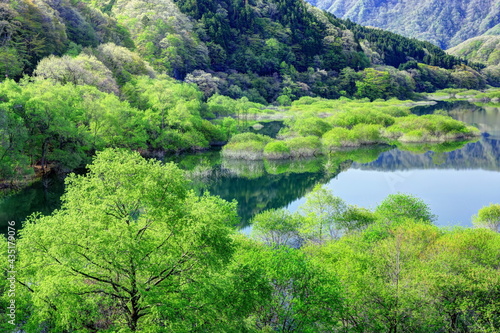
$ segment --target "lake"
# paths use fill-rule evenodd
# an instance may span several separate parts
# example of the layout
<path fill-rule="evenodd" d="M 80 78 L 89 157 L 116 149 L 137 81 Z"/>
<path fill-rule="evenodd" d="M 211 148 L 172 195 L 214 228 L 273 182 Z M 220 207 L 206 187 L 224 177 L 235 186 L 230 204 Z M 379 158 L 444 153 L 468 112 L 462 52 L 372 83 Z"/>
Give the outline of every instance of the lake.
<path fill-rule="evenodd" d="M 240 227 L 245 230 L 254 215 L 266 209 L 286 207 L 294 212 L 305 200 L 304 196 L 318 183 L 323 184 L 348 203 L 372 209 L 388 195 L 397 192 L 408 193 L 423 199 L 438 217 L 436 224 L 443 226 L 471 226 L 471 217 L 482 207 L 491 203 L 500 203 L 500 107 L 480 106 L 462 102 L 440 102 L 436 105 L 414 108 L 416 114 L 431 113 L 438 109 L 445 110 L 453 117 L 478 127 L 484 133 L 478 141 L 465 144 L 454 143 L 437 145 L 409 145 L 399 149 L 388 146 L 381 146 L 342 152 L 329 157 L 292 161 L 250 161 L 224 160 L 217 151 L 171 157 L 187 172 L 197 193 L 208 191 L 225 199 L 238 201 L 238 211 L 242 221 Z M 59 207 L 64 186 L 61 178 L 53 176 L 0 200 L 0 218 L 2 230 L 6 228 L 6 222 L 10 220 L 21 221 L 34 212 L 39 211 L 46 214 Z M 281 127 L 275 121 L 260 129 L 270 136 Z"/>

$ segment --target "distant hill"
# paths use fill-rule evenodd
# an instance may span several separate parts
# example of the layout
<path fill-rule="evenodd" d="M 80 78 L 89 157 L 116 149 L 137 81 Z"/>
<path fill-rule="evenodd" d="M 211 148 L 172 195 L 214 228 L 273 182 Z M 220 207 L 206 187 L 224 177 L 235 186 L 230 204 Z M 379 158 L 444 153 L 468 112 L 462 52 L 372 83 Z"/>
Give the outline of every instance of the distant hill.
<path fill-rule="evenodd" d="M 0 3 L 0 81 L 7 77 L 19 80 L 24 74 L 56 79 L 65 84 L 70 76 L 73 82 L 93 83 L 102 90 L 115 93 L 136 75 L 152 73 L 150 69 L 197 85 L 207 98 L 216 93 L 238 99 L 246 96 L 250 101 L 264 104 L 276 101 L 281 95 L 281 101 L 293 100 L 303 96 L 375 98 L 410 98 L 413 92 L 427 92 L 450 87 L 477 89 L 484 87 L 489 77 L 500 77 L 500 73 L 486 77 L 480 72 L 483 67 L 446 54 L 442 49 L 431 43 L 409 38 L 380 29 L 367 28 L 348 20 L 340 19 L 301 0 L 91 0 L 20 0 Z M 377 94 L 368 93 L 366 87 L 373 87 Z M 73 79 L 75 71 L 83 78 Z M 494 27 L 486 24 L 484 30 Z"/>
<path fill-rule="evenodd" d="M 445 49 L 456 45 L 470 38 L 478 36 L 500 23 L 500 0 L 472 0 L 468 1 L 460 0 L 335 0 L 308 0 L 311 4 L 328 11 L 341 18 L 350 19 L 359 24 L 377 27 L 389 30 L 405 36 L 429 41 Z"/>
<path fill-rule="evenodd" d="M 475 62 L 480 62 L 489 65 L 500 65 L 500 35 L 483 35 L 469 39 L 462 43 L 454 47 L 447 50 L 448 53 L 455 56 L 462 57 Z"/>
<path fill-rule="evenodd" d="M 497 25 L 485 32 L 484 35 L 500 35 L 500 24 L 497 24 Z"/>

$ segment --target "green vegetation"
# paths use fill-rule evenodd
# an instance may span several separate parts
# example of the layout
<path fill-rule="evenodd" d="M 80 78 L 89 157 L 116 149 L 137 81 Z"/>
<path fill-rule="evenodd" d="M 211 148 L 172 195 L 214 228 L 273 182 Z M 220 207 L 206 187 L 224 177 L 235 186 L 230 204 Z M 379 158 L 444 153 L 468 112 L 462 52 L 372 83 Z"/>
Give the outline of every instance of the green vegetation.
<path fill-rule="evenodd" d="M 300 0 L 295 0 L 286 4 L 278 0 L 253 1 L 157 0 L 153 1 L 135 0 L 98 1 L 82 0 L 53 2 L 45 0 L 22 0 L 2 5 L 1 17 L 2 27 L 0 54 L 0 77 L 20 79 L 24 74 L 55 78 L 64 82 L 77 82 L 98 85 L 109 91 L 116 92 L 136 75 L 154 76 L 154 71 L 198 85 L 206 98 L 218 93 L 236 99 L 243 97 L 261 104 L 273 103 L 287 107 L 293 100 L 303 96 L 317 96 L 332 98 L 343 96 L 375 99 L 396 97 L 401 99 L 410 98 L 414 91 L 429 91 L 469 83 L 451 78 L 455 65 L 468 65 L 468 61 L 451 56 L 432 44 L 403 37 L 377 29 L 364 28 L 350 21 L 343 21 Z M 440 79 L 435 82 L 429 78 L 428 72 L 439 72 Z M 471 68 L 480 69 L 482 65 L 470 63 Z M 75 72 L 74 78 L 67 72 Z"/>
<path fill-rule="evenodd" d="M 261 193 L 245 193 L 241 203 L 256 202 L 247 220 L 256 213 L 251 240 L 235 231 L 241 206 L 210 195 L 201 186 L 189 191 L 186 173 L 193 182 L 213 171 L 245 177 L 266 188 L 283 183 L 298 197 L 354 162 L 370 163 L 391 144 L 425 143 L 413 149 L 449 150 L 478 135 L 477 130 L 441 114 L 418 117 L 409 113 L 416 93 L 451 88 L 458 98 L 499 98 L 497 90 L 483 91 L 487 85 L 500 84 L 500 71 L 448 55 L 434 45 L 340 20 L 300 0 L 235 1 L 179 0 L 20 0 L 0 3 L 0 186 L 17 185 L 36 175 L 54 171 L 65 174 L 87 165 L 87 175 L 69 175 L 61 207 L 49 215 L 33 214 L 18 232 L 16 260 L 2 261 L 0 267 L 6 276 L 16 266 L 16 319 L 13 325 L 7 312 L 0 313 L 0 330 L 30 332 L 398 332 L 498 332 L 500 235 L 485 228 L 445 231 L 431 225 L 434 218 L 425 203 L 406 194 L 391 195 L 373 211 L 350 205 L 320 186 L 314 188 L 296 214 L 280 210 L 262 211 L 268 201 Z M 194 158 L 180 167 L 144 157 L 164 158 L 167 154 L 201 150 L 225 144 L 221 160 Z M 286 119 L 277 139 L 247 131 L 257 118 Z M 497 204 L 480 210 L 474 224 L 498 230 Z M 0 303 L 5 310 L 11 302 L 9 279 L 0 280 Z M 263 184 L 261 177 L 265 171 L 273 175 L 273 182 Z M 0 240 L 4 254 L 13 238 Z M 221 164 L 217 171 L 210 170 L 211 163 Z M 368 152 L 362 146 L 380 145 Z"/>
<path fill-rule="evenodd" d="M 384 136 L 391 139 L 396 139 L 402 142 L 440 142 L 469 139 L 480 134 L 477 129 L 455 120 L 448 116 L 436 115 L 431 115 L 417 116 L 413 115 L 411 116 L 396 118 L 395 124 L 385 129 Z"/>
<path fill-rule="evenodd" d="M 107 149 L 97 154 L 86 175 L 68 177 L 62 208 L 49 215 L 34 214 L 20 231 L 17 243 L 16 278 L 16 328 L 29 333 L 39 332 L 41 326 L 48 331 L 113 332 L 186 332 L 190 331 L 245 332 L 358 332 L 364 330 L 384 332 L 411 328 L 412 332 L 431 332 L 436 328 L 443 332 L 464 331 L 496 332 L 500 327 L 498 315 L 500 288 L 499 266 L 500 234 L 484 228 L 446 230 L 432 225 L 434 216 L 422 200 L 406 194 L 391 195 L 372 210 L 349 205 L 323 187 L 316 186 L 296 213 L 280 210 L 268 210 L 254 217 L 254 227 L 250 239 L 231 228 L 237 223 L 236 204 L 206 194 L 199 197 L 189 190 L 182 171 L 175 164 L 142 159 L 139 154 L 117 149 Z M 477 220 L 498 220 L 498 204 L 480 210 Z M 0 283 L 2 307 L 8 308 L 10 281 L 4 278 Z M 9 315 L 0 313 L 2 331 L 12 331 Z M 7 240 L 2 236 L 0 246 L 7 252 Z M 9 262 L 3 261 L 0 268 L 7 272 Z"/>
<path fill-rule="evenodd" d="M 497 104 L 500 100 L 500 90 L 497 88 L 490 88 L 478 91 L 479 90 L 468 90 L 463 88 L 461 89 L 444 89 L 433 93 L 425 94 L 426 98 L 432 100 L 450 99 L 451 100 L 467 100 L 476 103 L 490 103 Z"/>
<path fill-rule="evenodd" d="M 447 53 L 459 57 L 465 58 L 472 61 L 482 63 L 493 66 L 500 65 L 500 35 L 482 35 L 467 40 L 454 47 L 447 50 Z"/>
<path fill-rule="evenodd" d="M 299 158 L 316 156 L 320 154 L 322 149 L 322 144 L 319 138 L 315 136 L 306 136 L 304 137 L 298 137 L 287 139 L 285 142 L 287 146 L 290 150 L 290 156 L 294 158 Z"/>
<path fill-rule="evenodd" d="M 85 165 L 97 151 L 107 147 L 126 147 L 150 156 L 163 156 L 167 153 L 206 149 L 212 145 L 222 146 L 234 134 L 245 131 L 256 118 L 282 118 L 292 115 L 280 136 L 288 141 L 270 144 L 265 153 L 262 145 L 248 143 L 249 158 L 310 157 L 339 146 L 355 146 L 384 142 L 377 134 L 374 128 L 355 124 L 379 124 L 385 128 L 398 116 L 407 115 L 408 109 L 394 101 L 384 102 L 380 100 L 395 98 L 402 100 L 416 97 L 415 92 L 429 92 L 446 88 L 483 89 L 486 83 L 494 85 L 500 82 L 500 73 L 494 66 L 480 71 L 482 67 L 449 55 L 433 45 L 338 19 L 300 0 L 285 4 L 282 0 L 248 1 L 163 0 L 71 1 L 21 0 L 2 4 L 0 10 L 0 177 L 2 185 L 23 180 L 39 171 L 53 170 L 66 172 Z M 308 136 L 320 138 L 336 127 L 344 127 L 350 130 L 348 139 L 336 140 L 334 131 L 326 145 Z M 408 135 L 410 141 L 426 140 L 427 132 Z M 356 110 L 369 100 L 374 110 Z M 228 147 L 235 157 L 237 149 Z M 358 103 L 344 98 L 358 98 Z"/>
<path fill-rule="evenodd" d="M 497 232 L 500 232 L 500 204 L 492 204 L 484 207 L 479 210 L 477 215 L 472 217 L 473 224 L 477 227 L 481 227 L 490 229 Z"/>
<path fill-rule="evenodd" d="M 62 84 L 51 80 L 24 81 L 19 83 L 9 80 L 0 83 L 0 111 L 3 118 L 1 154 L 0 161 L 1 179 L 13 179 L 24 174 L 31 167 L 38 165 L 43 171 L 50 167 L 65 171 L 84 166 L 89 160 L 93 153 L 106 147 L 124 147 L 137 150 L 164 152 L 207 148 L 211 142 L 225 141 L 235 130 L 234 125 L 231 121 L 223 120 L 215 124 L 201 118 L 204 111 L 201 92 L 194 86 L 177 82 L 162 75 L 154 79 L 147 77 L 140 77 L 124 86 L 124 93 L 129 101 L 122 101 L 115 95 L 99 91 L 96 87 L 85 85 Z"/>
<path fill-rule="evenodd" d="M 275 247 L 288 245 L 290 246 L 295 245 L 298 240 L 297 235 L 298 237 L 297 231 L 302 221 L 301 222 L 302 217 L 299 215 L 290 213 L 288 210 L 282 209 L 276 210 L 267 210 L 255 216 L 252 221 L 252 236 L 270 246 L 275 246 Z"/>
<path fill-rule="evenodd" d="M 252 159 L 260 158 L 275 159 L 283 159 L 334 153 L 335 155 L 341 148 L 356 148 L 367 145 L 388 144 L 400 145 L 404 143 L 441 143 L 474 139 L 480 135 L 479 131 L 475 128 L 453 119 L 447 115 L 437 114 L 421 116 L 411 115 L 409 109 L 412 103 L 393 99 L 388 101 L 347 100 L 349 99 L 327 100 L 316 98 L 304 97 L 292 103 L 293 104 L 286 113 L 289 117 L 285 119 L 286 126 L 280 130 L 278 141 L 268 138 L 265 146 L 255 143 L 255 136 L 249 136 L 247 144 L 242 141 L 247 136 L 238 136 L 238 144 L 232 142 L 223 148 L 223 152 L 226 157 L 234 157 Z M 265 140 L 260 136 L 259 141 Z"/>
<path fill-rule="evenodd" d="M 375 211 L 381 221 L 390 224 L 400 223 L 410 217 L 416 220 L 427 223 L 432 223 L 437 218 L 431 212 L 428 206 L 420 199 L 404 194 L 394 194 L 388 196 L 385 200 L 378 205 Z"/>
<path fill-rule="evenodd" d="M 252 160 L 257 159 L 262 159 L 263 155 L 264 149 L 268 143 L 269 143 L 273 140 L 266 136 L 261 135 L 252 133 L 244 133 L 242 134 L 238 134 L 233 136 L 230 140 L 226 146 L 224 146 L 223 155 L 226 157 L 241 159 L 248 159 Z"/>
<path fill-rule="evenodd" d="M 268 159 L 285 159 L 290 157 L 290 152 L 291 150 L 285 142 L 281 141 L 272 141 L 267 144 L 264 148 L 264 157 Z"/>

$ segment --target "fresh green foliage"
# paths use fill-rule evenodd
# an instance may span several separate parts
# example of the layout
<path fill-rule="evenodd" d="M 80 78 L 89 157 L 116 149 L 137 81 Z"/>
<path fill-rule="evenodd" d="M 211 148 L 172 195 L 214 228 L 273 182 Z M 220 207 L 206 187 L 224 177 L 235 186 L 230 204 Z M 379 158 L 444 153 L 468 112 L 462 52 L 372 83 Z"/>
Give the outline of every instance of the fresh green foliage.
<path fill-rule="evenodd" d="M 287 142 L 279 141 L 272 141 L 267 144 L 264 148 L 264 157 L 268 159 L 285 159 L 290 157 L 290 149 L 286 143 Z"/>
<path fill-rule="evenodd" d="M 482 227 L 490 229 L 497 232 L 500 232 L 500 204 L 492 204 L 484 207 L 479 210 L 477 215 L 473 216 L 472 220 L 473 224 L 477 227 Z"/>
<path fill-rule="evenodd" d="M 122 332 L 258 332 L 281 331 L 317 332 L 321 331 L 380 332 L 409 330 L 423 333 L 435 330 L 495 332 L 500 328 L 498 316 L 500 289 L 499 264 L 500 234 L 485 228 L 445 230 L 432 225 L 433 216 L 427 205 L 417 198 L 404 194 L 390 195 L 374 211 L 349 205 L 323 187 L 315 187 L 297 214 L 282 209 L 265 211 L 255 216 L 252 233 L 257 242 L 231 230 L 236 220 L 236 205 L 206 194 L 199 196 L 188 190 L 184 172 L 174 165 L 141 158 L 139 154 L 120 150 L 105 150 L 97 155 L 86 176 L 69 176 L 62 207 L 49 216 L 33 215 L 20 232 L 16 265 L 24 268 L 17 271 L 16 307 L 19 329 L 28 332 L 39 332 L 41 326 L 48 331 Z M 498 204 L 480 209 L 478 216 L 486 220 L 498 215 Z M 6 306 L 8 283 L 0 282 L 1 304 Z M 10 330 L 4 312 L 0 328 Z M 7 243 L 2 236 L 0 247 L 6 251 Z M 243 142 L 248 133 L 234 137 Z M 7 270 L 6 262 L 0 267 Z"/>
<path fill-rule="evenodd" d="M 365 109 L 344 110 L 337 112 L 326 120 L 330 123 L 330 124 L 337 127 L 344 127 L 350 129 L 359 124 L 368 124 L 381 125 L 385 127 L 392 125 L 395 121 L 394 117 L 386 113 L 384 109 L 380 110 L 370 108 L 370 103 Z"/>
<path fill-rule="evenodd" d="M 318 185 L 306 197 L 307 201 L 300 209 L 305 217 L 304 223 L 299 230 L 301 236 L 310 241 L 320 243 L 330 240 L 339 238 L 342 234 L 342 221 L 347 211 L 347 204 L 340 198 L 335 196 L 323 187 Z"/>
<path fill-rule="evenodd" d="M 356 133 L 352 130 L 347 129 L 342 127 L 336 127 L 329 131 L 323 136 L 322 141 L 323 145 L 327 151 L 332 151 L 338 148 L 343 147 L 356 147 L 360 145 L 357 138 Z"/>
<path fill-rule="evenodd" d="M 249 160 L 258 159 L 262 159 L 266 145 L 272 141 L 271 138 L 263 135 L 251 133 L 245 133 L 239 134 L 233 136 L 223 150 L 223 155 L 226 157 L 236 158 L 251 159 Z"/>
<path fill-rule="evenodd" d="M 115 329 L 126 326 L 132 331 L 180 325 L 185 326 L 179 314 L 196 304 L 202 308 L 206 307 L 203 297 L 209 297 L 211 286 L 204 281 L 228 264 L 234 250 L 230 236 L 230 226 L 237 222 L 235 205 L 211 196 L 198 197 L 188 190 L 181 170 L 172 164 L 165 164 L 152 160 L 146 161 L 137 154 L 116 150 L 107 150 L 97 155 L 86 176 L 72 176 L 68 178 L 62 208 L 49 217 L 33 216 L 23 229 L 18 249 L 22 253 L 19 264 L 26 268 L 18 275 L 21 285 L 32 300 L 35 309 L 26 326 L 34 328 L 44 323 L 56 331 L 79 329 L 83 327 L 98 329 Z M 201 310 L 211 315 L 211 309 Z"/>
<path fill-rule="evenodd" d="M 70 83 L 76 85 L 92 85 L 105 92 L 118 94 L 119 90 L 110 70 L 102 63 L 94 57 L 81 54 L 74 58 L 66 55 L 60 58 L 55 56 L 50 56 L 41 60 L 34 72 L 34 76 L 39 80 L 51 79 L 64 85 Z"/>
<path fill-rule="evenodd" d="M 315 332 L 340 328 L 339 317 L 343 310 L 341 287 L 336 276 L 331 275 L 320 266 L 316 264 L 300 250 L 282 247 L 274 249 L 265 248 L 253 249 L 246 249 L 245 262 L 253 266 L 262 267 L 272 292 L 272 296 L 267 302 L 263 302 L 254 312 L 252 317 L 255 331 L 260 332 L 291 332 L 295 331 L 304 332 Z"/>
<path fill-rule="evenodd" d="M 145 75 L 154 78 L 156 74 L 149 64 L 136 53 L 124 47 L 115 45 L 113 42 L 99 45 L 96 49 L 88 50 L 90 52 L 98 59 L 112 72 L 114 77 L 119 85 L 122 86 L 132 79 L 134 74 L 138 76 Z"/>
<path fill-rule="evenodd" d="M 448 116 L 436 115 L 431 115 L 417 116 L 413 115 L 411 116 L 396 118 L 395 124 L 385 129 L 383 136 L 392 139 L 396 139 L 402 142 L 439 142 L 468 139 L 479 135 L 479 131 L 475 128 L 467 125 Z"/>
<path fill-rule="evenodd" d="M 410 220 L 399 225 L 388 228 L 376 224 L 359 234 L 353 234 L 319 247 L 310 247 L 305 249 L 316 262 L 333 274 L 339 277 L 345 293 L 346 310 L 342 316 L 346 331 L 354 331 L 385 332 L 407 330 L 414 332 L 429 332 L 437 329 L 445 331 L 483 330 L 487 332 L 494 332 L 499 326 L 498 318 L 494 314 L 494 309 L 498 309 L 499 277 L 495 266 L 499 261 L 497 254 L 500 247 L 500 239 L 497 234 L 483 230 L 466 229 L 447 232 L 429 224 L 415 223 Z"/>
<path fill-rule="evenodd" d="M 2 22 L 1 45 L 0 52 L 1 64 L 6 66 L 0 66 L 0 74 L 2 78 L 6 75 L 11 78 L 17 79 L 21 77 L 22 73 L 31 74 L 41 59 L 52 54 L 61 55 L 71 47 L 95 47 L 100 43 L 110 42 L 128 47 L 133 47 L 133 43 L 130 39 L 129 32 L 114 19 L 104 14 L 83 1 L 71 1 L 65 0 L 57 2 L 20 0 L 1 4 L 0 18 Z"/>
<path fill-rule="evenodd" d="M 244 97 L 251 101 L 263 104 L 272 103 L 287 107 L 295 99 L 304 96 L 319 96 L 330 98 L 344 96 L 374 99 L 396 97 L 402 99 L 411 98 L 414 91 L 430 91 L 452 85 L 481 86 L 487 76 L 489 82 L 495 82 L 490 71 L 471 76 L 469 69 L 452 75 L 453 66 L 469 62 L 447 55 L 435 46 L 374 29 L 369 29 L 336 18 L 300 0 L 285 4 L 277 0 L 239 2 L 230 0 L 215 2 L 200 0 L 169 0 L 145 1 L 141 0 L 93 1 L 88 0 L 51 2 L 46 0 L 23 0 L 3 5 L 1 12 L 2 30 L 0 49 L 0 77 L 5 75 L 18 79 L 24 74 L 32 74 L 40 60 L 48 56 L 76 57 L 73 61 L 66 58 L 51 58 L 43 63 L 39 71 L 42 77 L 60 76 L 68 68 L 82 81 L 116 93 L 116 83 L 120 88 L 137 75 L 155 76 L 154 70 L 197 85 L 206 98 L 218 93 L 236 99 Z M 436 82 L 430 80 L 424 71 L 439 72 L 438 67 L 423 71 L 418 63 L 447 68 L 441 71 L 445 78 Z M 115 82 L 109 81 L 109 70 L 113 75 Z M 481 69 L 480 65 L 471 64 L 475 69 Z"/>
<path fill-rule="evenodd" d="M 500 35 L 481 35 L 467 40 L 447 50 L 447 53 L 460 57 L 462 57 L 475 62 L 480 62 L 489 65 L 500 65 Z"/>
<path fill-rule="evenodd" d="M 102 86 L 95 87 L 76 82 L 62 84 L 50 79 L 26 80 L 18 84 L 10 79 L 0 83 L 0 109 L 3 120 L 0 124 L 0 131 L 2 138 L 0 161 L 0 180 L 12 180 L 29 173 L 30 169 L 38 164 L 44 172 L 49 167 L 65 172 L 85 165 L 95 151 L 108 147 L 124 147 L 150 153 L 163 154 L 170 151 L 195 150 L 207 148 L 210 143 L 223 143 L 237 131 L 236 120 L 229 118 L 221 119 L 213 123 L 201 118 L 206 109 L 202 99 L 202 93 L 193 85 L 178 82 L 165 76 L 158 76 L 155 80 L 147 76 L 141 76 L 123 86 L 124 95 L 130 102 L 121 100 L 114 94 L 98 91 Z M 64 70 L 71 78 L 79 73 Z M 59 81 L 66 81 L 60 75 Z M 75 60 L 67 57 L 68 62 Z"/>
<path fill-rule="evenodd" d="M 252 235 L 266 244 L 270 246 L 278 246 L 293 245 L 297 243 L 298 239 L 298 229 L 301 223 L 301 216 L 297 214 L 293 214 L 288 211 L 283 209 L 277 210 L 267 210 L 255 216 L 252 221 Z"/>
<path fill-rule="evenodd" d="M 404 143 L 447 143 L 474 139 L 480 135 L 479 130 L 462 122 L 453 119 L 447 115 L 440 115 L 436 114 L 420 116 L 412 115 L 409 110 L 412 103 L 393 99 L 387 101 L 377 100 L 371 102 L 367 99 L 359 100 L 351 100 L 344 98 L 337 100 L 327 100 L 318 98 L 304 97 L 292 103 L 291 109 L 286 112 L 285 125 L 279 132 L 278 137 L 282 142 L 273 141 L 268 144 L 267 153 L 245 154 L 236 152 L 245 150 L 259 152 L 262 148 L 253 143 L 234 145 L 229 145 L 223 149 L 233 151 L 225 156 L 256 159 L 264 157 L 271 159 L 285 159 L 291 157 L 313 156 L 323 153 L 338 153 L 343 148 L 357 148 L 365 145 L 388 144 L 402 145 Z M 489 96 L 493 98 L 495 92 L 491 92 Z M 476 96 L 482 96 L 479 92 Z"/>
<path fill-rule="evenodd" d="M 297 137 L 285 140 L 286 144 L 290 150 L 290 156 L 294 158 L 307 157 L 315 156 L 321 154 L 322 149 L 322 145 L 320 139 L 315 136 L 308 136 L 304 137 Z"/>
<path fill-rule="evenodd" d="M 390 224 L 397 224 L 409 218 L 417 221 L 421 221 L 427 223 L 432 223 L 437 217 L 431 213 L 429 206 L 420 199 L 408 194 L 397 193 L 399 194 L 391 194 L 378 205 L 375 212 L 383 222 Z"/>

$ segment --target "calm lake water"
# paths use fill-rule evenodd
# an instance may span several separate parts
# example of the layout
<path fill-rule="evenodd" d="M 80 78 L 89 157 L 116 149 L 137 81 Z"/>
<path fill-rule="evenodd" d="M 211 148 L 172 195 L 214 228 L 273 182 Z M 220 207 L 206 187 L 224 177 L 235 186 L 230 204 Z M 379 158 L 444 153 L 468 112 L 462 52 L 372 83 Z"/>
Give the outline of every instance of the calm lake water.
<path fill-rule="evenodd" d="M 188 172 L 193 188 L 200 193 L 208 191 L 225 199 L 238 201 L 238 211 L 242 219 L 241 227 L 246 228 L 253 215 L 265 209 L 286 207 L 294 211 L 305 201 L 304 197 L 318 183 L 323 184 L 348 203 L 369 208 L 373 208 L 389 194 L 400 192 L 412 194 L 424 200 L 438 217 L 437 224 L 441 226 L 471 226 L 471 217 L 482 207 L 491 203 L 500 203 L 500 108 L 488 106 L 481 107 L 465 102 L 441 102 L 434 106 L 414 108 L 417 114 L 431 113 L 439 109 L 446 110 L 453 117 L 478 127 L 484 133 L 478 141 L 465 144 L 425 145 L 410 145 L 400 149 L 385 146 L 342 152 L 333 156 L 307 160 L 271 162 L 265 161 L 245 161 L 223 160 L 217 151 L 193 155 L 178 156 L 172 159 Z M 37 183 L 13 195 L 0 199 L 0 227 L 5 230 L 6 220 L 21 221 L 37 210 L 47 214 L 60 206 L 59 198 L 64 188 L 62 179 L 53 177 Z M 261 130 L 270 135 L 280 127 L 275 121 Z"/>

